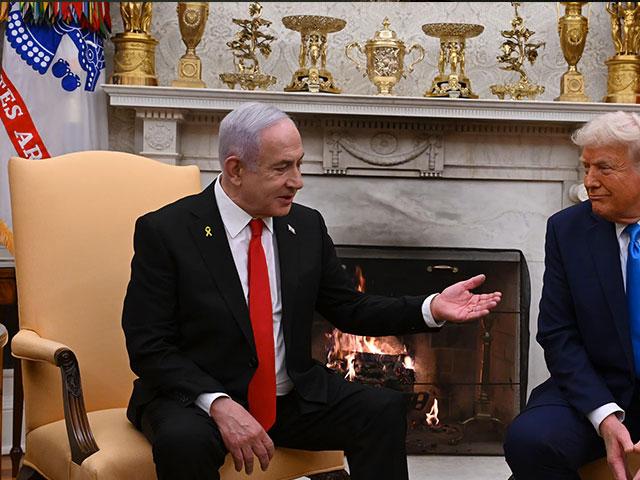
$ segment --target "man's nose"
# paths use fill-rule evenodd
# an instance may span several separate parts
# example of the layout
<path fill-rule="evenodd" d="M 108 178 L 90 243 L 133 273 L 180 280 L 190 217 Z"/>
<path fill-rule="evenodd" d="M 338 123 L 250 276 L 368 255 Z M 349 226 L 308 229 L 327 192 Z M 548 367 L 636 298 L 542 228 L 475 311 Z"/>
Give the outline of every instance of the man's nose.
<path fill-rule="evenodd" d="M 299 190 L 304 187 L 304 182 L 303 182 L 301 170 L 298 168 L 296 168 L 294 173 L 289 177 L 287 184 L 288 187 L 294 189 Z"/>
<path fill-rule="evenodd" d="M 584 184 L 587 189 L 592 189 L 600 187 L 600 183 L 596 175 L 590 170 L 592 169 L 588 169 L 585 173 L 584 180 Z"/>

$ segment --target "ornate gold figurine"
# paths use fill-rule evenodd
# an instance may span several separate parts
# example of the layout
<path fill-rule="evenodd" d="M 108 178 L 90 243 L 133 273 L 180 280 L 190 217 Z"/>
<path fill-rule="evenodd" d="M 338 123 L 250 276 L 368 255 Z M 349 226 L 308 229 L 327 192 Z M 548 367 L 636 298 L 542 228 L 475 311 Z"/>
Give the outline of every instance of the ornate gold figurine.
<path fill-rule="evenodd" d="M 407 69 L 409 73 L 413 72 L 413 67 L 423 59 L 425 53 L 423 47 L 414 43 L 407 52 L 404 42 L 398 39 L 395 31 L 389 29 L 390 23 L 386 17 L 383 22 L 383 28 L 375 33 L 374 37 L 366 42 L 364 49 L 358 42 L 352 42 L 345 47 L 345 54 L 356 66 L 376 87 L 379 95 L 390 95 L 393 88 L 402 78 L 406 78 L 404 71 L 404 61 L 405 53 L 409 54 L 414 50 L 419 52 L 416 59 Z M 350 52 L 355 48 L 367 58 L 366 69 L 355 59 L 351 57 Z"/>
<path fill-rule="evenodd" d="M 301 45 L 299 55 L 299 68 L 295 71 L 291 83 L 283 90 L 297 92 L 306 91 L 316 93 L 320 92 L 331 93 L 340 93 L 341 91 L 335 84 L 331 72 L 326 68 L 327 50 L 327 35 L 342 30 L 346 24 L 345 20 L 331 17 L 310 15 L 285 16 L 282 21 L 286 28 L 300 32 L 301 36 Z"/>
<path fill-rule="evenodd" d="M 569 68 L 561 77 L 560 88 L 560 96 L 555 99 L 561 101 L 570 101 L 587 102 L 591 99 L 585 94 L 585 86 L 583 74 L 578 71 L 577 65 L 583 53 L 588 31 L 588 19 L 582 15 L 582 5 L 588 2 L 560 2 L 565 8 L 565 15 L 559 18 L 558 23 L 558 29 L 561 47 Z"/>
<path fill-rule="evenodd" d="M 114 71 L 111 78 L 111 83 L 118 84 L 156 86 L 157 82 L 155 70 L 155 48 L 158 42 L 149 34 L 152 16 L 152 2 L 120 2 L 120 12 L 123 20 L 124 32 L 116 34 L 112 39 L 115 46 L 114 61 Z"/>
<path fill-rule="evenodd" d="M 178 66 L 178 78 L 172 82 L 172 86 L 185 87 L 205 88 L 206 84 L 202 80 L 202 66 L 201 59 L 196 55 L 195 50 L 202 38 L 209 13 L 209 2 L 177 2 L 177 10 L 180 31 L 182 39 L 187 48 L 186 52 L 180 59 Z"/>
<path fill-rule="evenodd" d="M 423 95 L 428 97 L 479 98 L 471 89 L 471 83 L 465 72 L 465 40 L 480 35 L 484 29 L 483 25 L 454 23 L 436 23 L 423 25 L 422 29 L 426 35 L 440 38 L 440 49 L 438 63 L 438 74 L 434 79 L 430 88 Z M 449 73 L 446 72 L 448 66 Z"/>
<path fill-rule="evenodd" d="M 503 64 L 500 68 L 504 70 L 517 72 L 520 76 L 518 82 L 501 85 L 494 85 L 490 87 L 492 93 L 500 99 L 504 99 L 506 95 L 515 100 L 521 100 L 527 98 L 533 99 L 544 92 L 544 86 L 534 84 L 530 82 L 523 66 L 527 60 L 532 66 L 538 55 L 538 48 L 545 46 L 545 42 L 532 43 L 528 40 L 536 33 L 523 26 L 524 22 L 518 13 L 519 2 L 511 2 L 515 9 L 515 18 L 511 21 L 512 29 L 501 31 L 501 35 L 506 39 L 501 46 L 502 55 L 497 57 L 498 61 Z"/>
<path fill-rule="evenodd" d="M 611 17 L 612 37 L 616 54 L 605 62 L 608 67 L 607 95 L 603 98 L 605 102 L 614 103 L 640 103 L 640 50 L 640 4 L 636 2 L 608 2 L 606 8 Z"/>
<path fill-rule="evenodd" d="M 264 27 L 269 27 L 272 23 L 271 21 L 261 18 L 262 6 L 256 2 L 252 2 L 249 7 L 250 19 L 233 19 L 232 22 L 240 26 L 241 30 L 237 32 L 234 39 L 226 44 L 231 50 L 235 58 L 234 63 L 237 69 L 237 73 L 220 73 L 221 80 L 230 88 L 234 89 L 237 83 L 242 89 L 251 90 L 258 88 L 265 89 L 276 83 L 276 77 L 265 74 L 261 71 L 257 55 L 257 50 L 267 59 L 271 52 L 271 43 L 275 40 L 276 36 L 260 31 Z"/>

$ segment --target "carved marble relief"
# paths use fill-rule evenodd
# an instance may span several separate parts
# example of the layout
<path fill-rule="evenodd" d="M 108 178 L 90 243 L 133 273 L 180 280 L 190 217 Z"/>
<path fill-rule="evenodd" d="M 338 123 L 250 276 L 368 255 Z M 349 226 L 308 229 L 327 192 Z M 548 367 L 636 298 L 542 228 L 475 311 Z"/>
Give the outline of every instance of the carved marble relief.
<path fill-rule="evenodd" d="M 350 173 L 362 175 L 371 175 L 436 177 L 441 175 L 444 167 L 443 135 L 424 131 L 416 131 L 403 124 L 397 124 L 393 130 L 387 130 L 376 128 L 342 128 L 338 130 L 326 129 L 325 134 L 325 146 L 323 160 L 324 173 L 343 175 Z"/>

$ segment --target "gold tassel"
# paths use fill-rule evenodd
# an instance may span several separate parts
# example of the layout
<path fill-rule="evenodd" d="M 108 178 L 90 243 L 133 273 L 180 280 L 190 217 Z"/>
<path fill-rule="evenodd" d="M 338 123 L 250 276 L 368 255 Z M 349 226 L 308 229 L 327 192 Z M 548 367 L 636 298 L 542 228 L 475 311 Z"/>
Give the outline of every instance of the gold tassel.
<path fill-rule="evenodd" d="M 12 232 L 4 221 L 0 220 L 0 245 L 2 245 L 12 254 L 10 255 L 15 255 L 14 248 L 14 240 Z"/>

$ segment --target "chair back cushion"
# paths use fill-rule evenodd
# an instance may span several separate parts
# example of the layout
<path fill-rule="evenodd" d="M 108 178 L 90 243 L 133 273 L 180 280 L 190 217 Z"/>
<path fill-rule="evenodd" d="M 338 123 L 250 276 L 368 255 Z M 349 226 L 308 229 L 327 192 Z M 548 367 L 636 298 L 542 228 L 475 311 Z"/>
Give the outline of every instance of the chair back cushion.
<path fill-rule="evenodd" d="M 89 151 L 69 154 L 43 160 L 11 159 L 9 166 L 20 328 L 33 330 L 43 337 L 66 344 L 75 352 L 79 362 L 87 411 L 124 407 L 128 402 L 134 376 L 129 367 L 121 321 L 122 305 L 129 277 L 134 224 L 137 217 L 182 197 L 199 192 L 201 187 L 198 168 L 172 166 L 131 154 L 117 152 Z M 23 380 L 25 389 L 27 432 L 43 424 L 63 418 L 60 373 L 57 368 L 34 362 L 24 362 Z"/>

